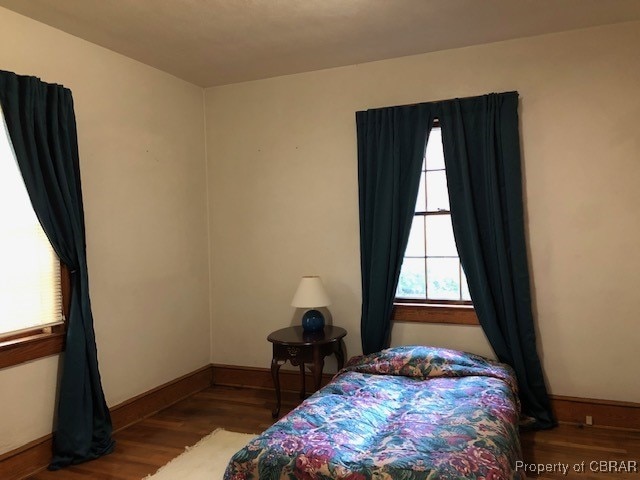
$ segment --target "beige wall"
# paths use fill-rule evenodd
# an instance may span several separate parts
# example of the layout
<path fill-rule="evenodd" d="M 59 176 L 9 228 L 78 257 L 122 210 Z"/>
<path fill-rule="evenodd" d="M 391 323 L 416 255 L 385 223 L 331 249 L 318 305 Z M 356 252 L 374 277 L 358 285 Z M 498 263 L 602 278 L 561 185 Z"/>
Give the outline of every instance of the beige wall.
<path fill-rule="evenodd" d="M 64 84 L 73 91 L 77 117 L 86 220 L 91 291 L 101 373 L 107 401 L 111 406 L 210 363 L 208 289 L 208 269 L 203 94 L 202 89 L 137 62 L 0 8 L 0 69 L 42 77 L 44 81 Z M 0 371 L 0 454 L 51 432 L 59 357 L 55 356 Z"/>
<path fill-rule="evenodd" d="M 92 297 L 103 383 L 110 406 L 212 362 L 265 367 L 270 361 L 267 333 L 296 321 L 289 303 L 302 274 L 321 274 L 333 303 L 334 324 L 346 326 L 348 355 L 359 354 L 360 289 L 356 157 L 354 112 L 360 109 L 518 89 L 520 93 L 527 214 L 536 313 L 542 354 L 552 393 L 640 402 L 635 370 L 640 333 L 634 315 L 639 260 L 640 146 L 640 59 L 636 52 L 640 39 L 640 22 L 500 43 L 208 89 L 205 96 L 207 164 L 202 90 L 164 73 L 0 8 L 0 68 L 67 85 L 74 93 L 78 123 Z M 55 356 L 0 371 L 0 454 L 51 431 L 59 357 Z M 492 355 L 479 327 L 396 324 L 393 333 L 393 344 L 431 343 Z"/>
<path fill-rule="evenodd" d="M 640 225 L 638 214 L 640 202 L 640 55 L 640 22 L 544 36 L 207 89 L 206 100 L 212 266 L 212 362 L 267 367 L 271 349 L 265 338 L 270 331 L 290 324 L 293 310 L 289 303 L 302 274 L 321 274 L 333 303 L 334 323 L 348 328 L 347 346 L 349 355 L 360 353 L 359 338 L 360 296 L 356 139 L 354 111 L 369 108 L 512 90 L 520 91 L 526 201 L 535 308 L 540 334 L 540 349 L 552 393 L 557 394 L 640 402 L 640 383 L 636 381 L 640 331 L 636 313 L 640 272 Z M 492 352 L 478 327 L 395 324 L 392 344 L 432 343 L 488 354 Z"/>

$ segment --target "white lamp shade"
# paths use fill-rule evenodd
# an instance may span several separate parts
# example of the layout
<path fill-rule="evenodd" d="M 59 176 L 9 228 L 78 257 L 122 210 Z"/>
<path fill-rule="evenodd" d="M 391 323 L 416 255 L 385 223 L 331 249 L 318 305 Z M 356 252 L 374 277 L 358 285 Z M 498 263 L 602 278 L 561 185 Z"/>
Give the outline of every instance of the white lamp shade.
<path fill-rule="evenodd" d="M 319 276 L 303 276 L 297 290 L 293 298 L 291 305 L 298 308 L 315 308 L 329 306 L 331 303 L 329 298 L 325 290 L 322 282 Z"/>

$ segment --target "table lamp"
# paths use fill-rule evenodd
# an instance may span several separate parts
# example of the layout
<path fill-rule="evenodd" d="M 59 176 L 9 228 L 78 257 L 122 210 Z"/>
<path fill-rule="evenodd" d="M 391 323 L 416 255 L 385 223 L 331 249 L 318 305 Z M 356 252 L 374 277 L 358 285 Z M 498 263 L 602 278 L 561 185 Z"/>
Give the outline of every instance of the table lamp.
<path fill-rule="evenodd" d="M 297 290 L 293 298 L 291 305 L 298 308 L 305 308 L 309 309 L 304 314 L 301 321 L 303 329 L 305 333 L 318 332 L 324 329 L 324 317 L 320 311 L 316 310 L 316 308 L 329 306 L 331 303 L 319 276 L 303 276 Z"/>

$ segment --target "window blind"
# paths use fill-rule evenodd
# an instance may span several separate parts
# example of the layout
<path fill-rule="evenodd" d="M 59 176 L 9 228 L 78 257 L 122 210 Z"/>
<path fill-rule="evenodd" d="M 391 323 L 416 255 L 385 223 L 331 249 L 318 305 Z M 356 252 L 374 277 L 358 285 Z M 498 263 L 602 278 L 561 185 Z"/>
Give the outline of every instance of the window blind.
<path fill-rule="evenodd" d="M 36 216 L 27 193 L 15 156 L 1 108 L 2 126 L 0 133 L 0 337 L 16 334 L 20 331 L 57 324 L 63 320 L 60 262 L 40 224 Z"/>

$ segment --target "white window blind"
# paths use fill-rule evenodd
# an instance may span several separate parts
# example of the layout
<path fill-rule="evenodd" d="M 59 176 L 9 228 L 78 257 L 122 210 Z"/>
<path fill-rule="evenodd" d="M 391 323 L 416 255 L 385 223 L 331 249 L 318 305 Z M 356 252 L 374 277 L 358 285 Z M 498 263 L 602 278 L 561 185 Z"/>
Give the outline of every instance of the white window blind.
<path fill-rule="evenodd" d="M 62 321 L 62 299 L 60 269 L 60 263 L 34 212 L 19 170 L 2 111 L 0 108 L 1 125 L 0 132 L 0 337 L 11 335 L 19 331 L 56 324 Z"/>

